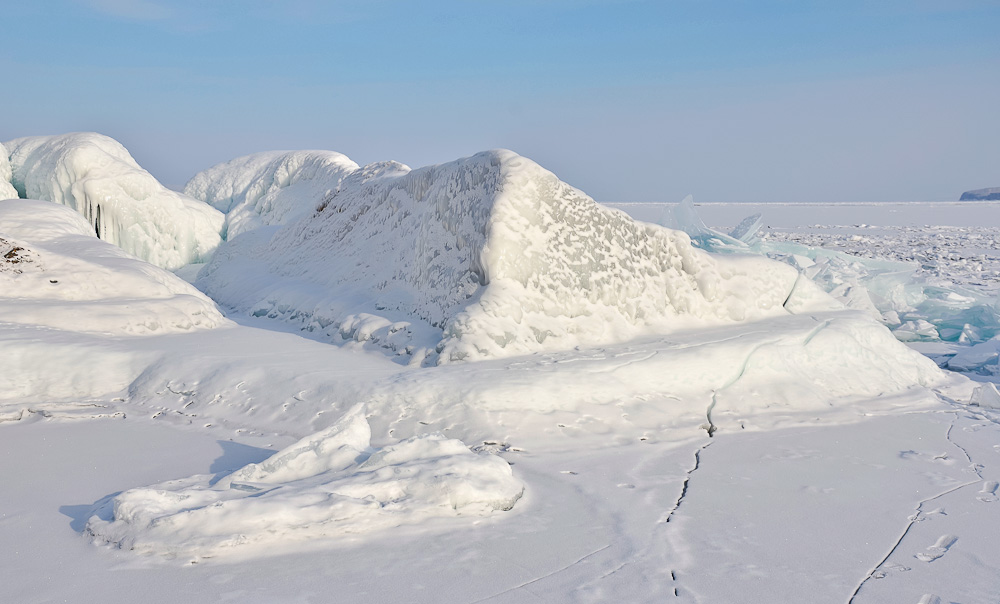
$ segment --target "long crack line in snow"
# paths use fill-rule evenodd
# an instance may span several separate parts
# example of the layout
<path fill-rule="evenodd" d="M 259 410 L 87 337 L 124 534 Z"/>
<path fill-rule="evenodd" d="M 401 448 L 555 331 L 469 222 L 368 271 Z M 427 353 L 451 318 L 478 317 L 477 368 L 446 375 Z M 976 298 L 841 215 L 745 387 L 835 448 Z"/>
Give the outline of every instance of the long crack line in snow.
<path fill-rule="evenodd" d="M 740 380 L 748 370 L 751 359 L 759 350 L 766 346 L 777 344 L 782 340 L 774 339 L 759 344 L 753 347 L 747 354 L 736 376 L 719 388 L 712 391 L 712 399 L 706 410 L 707 431 L 710 438 L 718 430 L 712 419 L 712 412 L 716 406 L 718 393 L 732 386 Z M 831 324 L 830 320 L 821 320 L 815 317 L 810 318 L 820 323 L 808 332 L 803 340 L 803 346 L 807 345 L 823 330 Z"/>
<path fill-rule="evenodd" d="M 946 439 L 963 452 L 972 465 L 972 469 L 977 474 L 977 479 L 958 485 L 919 502 L 916 508 L 916 513 L 909 517 L 909 521 L 904 530 L 887 554 L 875 565 L 858 585 L 850 597 L 847 604 L 852 604 L 864 585 L 873 577 L 876 572 L 893 554 L 898 548 L 916 522 L 921 519 L 924 505 L 964 488 L 981 483 L 983 479 L 981 472 L 966 449 L 951 439 L 950 435 L 959 414 L 954 412 L 955 416 L 946 433 Z"/>
<path fill-rule="evenodd" d="M 957 448 L 961 450 L 971 465 L 971 467 L 980 479 L 983 478 L 979 467 L 972 459 L 967 449 L 955 441 L 951 437 L 951 433 L 954 426 L 954 421 L 957 421 L 958 417 L 957 411 L 955 413 L 955 420 L 950 424 L 947 432 L 946 433 L 946 437 L 949 442 Z"/>
<path fill-rule="evenodd" d="M 554 571 L 492 595 L 472 602 L 469 604 L 479 604 L 518 590 L 563 572 L 583 562 L 589 558 L 611 547 L 611 543 L 589 553 L 577 560 L 565 566 Z"/>
<path fill-rule="evenodd" d="M 682 484 L 682 489 L 680 495 L 662 522 L 669 523 L 674 514 L 678 509 L 686 496 L 693 473 L 699 469 L 700 465 L 700 456 L 702 451 L 713 443 L 708 442 L 698 448 L 694 453 L 695 463 L 693 467 L 686 472 L 685 478 Z"/>

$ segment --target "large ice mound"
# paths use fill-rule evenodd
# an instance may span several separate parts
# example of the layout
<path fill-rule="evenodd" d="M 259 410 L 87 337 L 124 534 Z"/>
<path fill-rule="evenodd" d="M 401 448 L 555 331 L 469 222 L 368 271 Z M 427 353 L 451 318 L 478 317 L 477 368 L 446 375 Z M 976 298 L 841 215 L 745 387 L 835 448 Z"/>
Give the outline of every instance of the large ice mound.
<path fill-rule="evenodd" d="M 118 336 L 184 332 L 196 329 L 213 328 L 227 323 L 211 300 L 172 273 L 131 257 L 121 249 L 96 238 L 93 228 L 82 216 L 65 207 L 42 200 L 0 200 L 0 313 L 0 323 Z"/>
<path fill-rule="evenodd" d="M 185 194 L 208 203 L 226 215 L 225 237 L 233 238 L 242 233 L 267 225 L 287 223 L 315 210 L 317 201 L 336 191 L 345 177 L 360 167 L 342 154 L 330 151 L 277 151 L 252 154 L 219 164 L 195 175 L 184 188 Z"/>
<path fill-rule="evenodd" d="M 816 298 L 818 291 L 790 267 L 758 257 L 717 258 L 693 247 L 687 234 L 632 220 L 624 213 L 604 207 L 528 159 L 502 149 L 415 171 L 395 162 L 373 164 L 353 172 L 306 217 L 277 229 L 262 229 L 224 244 L 201 274 L 198 285 L 220 303 L 255 315 L 288 320 L 326 336 L 372 342 L 395 351 L 439 362 L 497 357 L 621 341 L 645 335 L 778 315 Z"/>
<path fill-rule="evenodd" d="M 85 217 L 100 238 L 115 244 L 133 255 L 163 268 L 172 270 L 193 262 L 205 262 L 219 243 L 224 216 L 209 205 L 165 188 L 151 175 L 139 166 L 123 146 L 111 138 L 94 133 L 71 133 L 63 135 L 20 138 L 6 143 L 12 172 L 11 180 L 20 197 L 50 201 L 69 206 Z"/>
<path fill-rule="evenodd" d="M 241 553 L 266 553 L 262 547 L 317 538 L 362 534 L 439 517 L 480 516 L 511 509 L 523 492 L 524 484 L 514 477 L 508 463 L 494 454 L 473 452 L 460 441 L 437 435 L 421 435 L 377 450 L 370 447 L 371 432 L 361 405 L 356 406 L 331 428 L 303 439 L 258 464 L 250 464 L 215 482 L 208 474 L 122 492 L 88 521 L 86 530 L 99 543 L 108 543 L 140 553 L 179 556 L 215 557 L 239 548 Z"/>

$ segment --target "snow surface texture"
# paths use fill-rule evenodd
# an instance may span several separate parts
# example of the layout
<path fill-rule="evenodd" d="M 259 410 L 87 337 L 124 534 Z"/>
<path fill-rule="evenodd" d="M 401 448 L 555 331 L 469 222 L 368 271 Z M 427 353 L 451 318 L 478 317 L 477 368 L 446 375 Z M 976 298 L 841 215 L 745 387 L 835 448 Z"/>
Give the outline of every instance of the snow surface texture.
<path fill-rule="evenodd" d="M 18 197 L 17 191 L 11 183 L 12 177 L 12 172 L 9 160 L 9 156 L 6 147 L 0 143 L 0 200 Z"/>
<path fill-rule="evenodd" d="M 221 213 L 204 203 L 167 189 L 138 165 L 125 148 L 115 140 L 95 133 L 73 133 L 63 135 L 20 138 L 6 143 L 12 172 L 11 180 L 20 197 L 50 201 L 69 206 L 85 217 L 99 237 L 116 245 L 133 255 L 163 268 L 173 270 L 190 263 L 206 261 L 221 241 L 220 233 L 225 218 Z"/>
<path fill-rule="evenodd" d="M 370 448 L 371 432 L 361 405 L 356 406 L 331 428 L 305 438 L 259 463 L 252 463 L 217 481 L 208 474 L 127 491 L 111 499 L 109 519 L 107 506 L 90 519 L 85 530 L 99 542 L 107 542 L 135 552 L 201 558 L 218 557 L 236 548 L 262 551 L 276 543 L 366 533 L 405 524 L 419 523 L 435 517 L 463 515 L 486 516 L 498 510 L 510 510 L 523 493 L 524 485 L 514 477 L 507 462 L 491 453 L 474 453 L 460 441 L 437 435 L 423 435 L 378 449 Z"/>
<path fill-rule="evenodd" d="M 91 226 L 81 215 L 66 207 L 42 200 L 0 200 L 0 321 L 5 359 L 0 381 L 3 398 L 25 401 L 63 396 L 78 398 L 110 392 L 144 362 L 140 355 L 114 349 L 104 338 L 190 332 L 229 324 L 211 300 L 173 274 L 130 256 L 119 248 L 97 239 Z"/>
<path fill-rule="evenodd" d="M 508 151 L 490 151 L 450 163 L 413 170 L 393 162 L 369 165 L 350 174 L 309 216 L 278 229 L 262 229 L 226 243 L 200 274 L 197 284 L 215 300 L 238 311 L 290 321 L 330 339 L 366 341 L 426 363 L 484 359 L 628 340 L 639 336 L 786 314 L 791 306 L 803 310 L 827 303 L 809 282 L 798 282 L 795 269 L 760 258 L 715 258 L 692 247 L 686 234 L 634 221 L 624 213 L 605 208 L 533 162 Z"/>
<path fill-rule="evenodd" d="M 281 151 L 252 154 L 219 164 L 194 176 L 183 189 L 185 194 L 208 203 L 226 215 L 225 237 L 231 239 L 240 234 L 263 226 L 290 222 L 314 211 L 319 201 L 336 192 L 345 177 L 360 166 L 342 154 L 330 151 Z"/>

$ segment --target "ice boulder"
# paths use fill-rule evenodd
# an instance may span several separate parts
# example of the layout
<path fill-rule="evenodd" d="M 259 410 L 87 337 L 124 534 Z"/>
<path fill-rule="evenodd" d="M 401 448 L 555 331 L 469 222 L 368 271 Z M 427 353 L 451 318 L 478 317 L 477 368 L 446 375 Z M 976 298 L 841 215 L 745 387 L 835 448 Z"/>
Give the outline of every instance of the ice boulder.
<path fill-rule="evenodd" d="M 789 309 L 833 302 L 791 267 L 759 257 L 716 257 L 693 247 L 687 234 L 634 220 L 619 211 L 605 208 L 535 163 L 512 152 L 501 150 L 415 170 L 394 162 L 373 164 L 352 172 L 304 218 L 275 229 L 262 229 L 224 244 L 201 274 L 197 285 L 221 303 L 236 310 L 289 321 L 329 337 L 372 343 L 431 362 L 483 359 L 622 341 L 646 335 L 788 314 Z"/>
<path fill-rule="evenodd" d="M 119 336 L 170 333 L 217 327 L 229 323 L 206 296 L 170 272 L 134 258 L 119 248 L 96 238 L 93 228 L 84 217 L 65 207 L 44 201 L 16 199 L 0 202 L 0 324 L 16 325 Z"/>
<path fill-rule="evenodd" d="M 331 428 L 293 444 L 261 463 L 246 466 L 216 481 L 211 475 L 202 475 L 122 492 L 90 518 L 85 531 L 98 543 L 108 543 L 144 554 L 156 554 L 172 557 L 214 557 L 237 551 L 243 555 L 265 554 L 301 541 L 370 533 L 406 524 L 417 524 L 440 517 L 485 516 L 512 508 L 523 492 L 524 484 L 513 476 L 509 463 L 494 454 L 473 452 L 460 441 L 437 435 L 422 435 L 381 448 L 370 448 L 370 429 L 361 406 L 356 406 Z"/>
<path fill-rule="evenodd" d="M 233 238 L 244 232 L 267 225 L 287 223 L 315 210 L 317 202 L 338 190 L 343 179 L 358 168 L 357 164 L 342 154 L 330 151 L 281 151 L 252 154 L 219 164 L 196 175 L 185 185 L 184 194 L 208 203 L 226 215 L 225 237 Z"/>
<path fill-rule="evenodd" d="M 100 238 L 115 244 L 135 256 L 163 268 L 173 270 L 190 263 L 206 261 L 221 241 L 220 234 L 224 220 L 223 214 L 205 203 L 165 188 L 151 175 L 139 166 L 123 146 L 111 138 L 94 133 L 72 133 L 63 135 L 20 138 L 6 143 L 12 172 L 11 180 L 20 197 L 50 201 L 69 206 L 85 217 Z"/>

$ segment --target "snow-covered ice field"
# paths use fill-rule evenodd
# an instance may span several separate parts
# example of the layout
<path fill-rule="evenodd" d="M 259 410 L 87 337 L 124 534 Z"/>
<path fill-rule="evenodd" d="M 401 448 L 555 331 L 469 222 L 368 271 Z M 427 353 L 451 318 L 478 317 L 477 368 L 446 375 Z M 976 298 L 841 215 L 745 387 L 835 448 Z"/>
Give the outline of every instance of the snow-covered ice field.
<path fill-rule="evenodd" d="M 270 153 L 234 160 L 200 173 L 181 194 L 163 190 L 118 144 L 93 134 L 14 141 L 0 157 L 0 191 L 43 199 L 0 201 L 0 447 L 7 462 L 0 466 L 0 601 L 7 602 L 793 602 L 1000 602 L 1000 407 L 996 299 L 1000 284 L 1000 204 L 598 204 L 532 162 L 509 152 L 491 152 L 415 171 L 392 161 L 361 167 L 335 152 Z M 759 211 L 761 228 L 730 230 Z"/>

